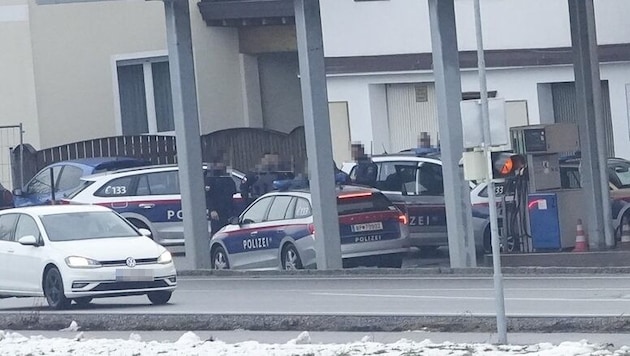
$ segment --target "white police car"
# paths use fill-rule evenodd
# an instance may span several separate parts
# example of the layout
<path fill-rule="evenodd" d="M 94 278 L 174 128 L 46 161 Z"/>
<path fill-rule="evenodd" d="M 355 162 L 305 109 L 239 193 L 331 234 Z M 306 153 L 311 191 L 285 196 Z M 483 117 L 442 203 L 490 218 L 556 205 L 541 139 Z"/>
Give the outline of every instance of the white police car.
<path fill-rule="evenodd" d="M 184 245 L 183 220 L 178 169 L 178 165 L 161 165 L 159 166 L 142 167 L 120 170 L 115 172 L 93 175 L 82 178 L 83 184 L 63 202 L 73 204 L 91 204 L 105 206 L 114 210 L 127 219 L 136 227 L 149 230 L 153 239 L 163 245 Z M 240 181 L 237 170 L 230 173 L 235 181 Z M 235 194 L 234 199 L 238 200 L 240 194 Z M 207 226 L 210 232 L 210 221 Z"/>
<path fill-rule="evenodd" d="M 408 150 L 400 153 L 371 156 L 371 160 L 376 166 L 376 176 L 371 185 L 375 188 L 380 190 L 404 212 L 408 215 L 411 245 L 421 249 L 430 250 L 443 246 L 448 246 L 448 241 L 441 158 L 438 150 L 430 150 L 426 152 L 417 152 L 413 150 Z M 473 208 L 473 227 L 477 252 L 488 252 L 490 248 L 490 235 L 487 201 Z M 356 163 L 344 163 L 342 169 L 348 173 L 353 182 L 357 179 Z M 474 183 L 470 183 L 471 190 L 475 187 Z"/>
<path fill-rule="evenodd" d="M 276 191 L 265 194 L 252 203 L 241 215 L 214 235 L 211 241 L 211 264 L 214 269 L 287 269 L 316 268 L 315 240 L 319 236 L 313 225 L 311 198 L 310 192 L 306 188 L 288 191 Z M 371 266 L 401 268 L 403 256 L 408 250 L 409 243 L 408 239 L 407 218 L 391 201 L 380 192 L 374 189 L 341 185 L 337 190 L 337 198 L 342 255 L 344 267 Z"/>

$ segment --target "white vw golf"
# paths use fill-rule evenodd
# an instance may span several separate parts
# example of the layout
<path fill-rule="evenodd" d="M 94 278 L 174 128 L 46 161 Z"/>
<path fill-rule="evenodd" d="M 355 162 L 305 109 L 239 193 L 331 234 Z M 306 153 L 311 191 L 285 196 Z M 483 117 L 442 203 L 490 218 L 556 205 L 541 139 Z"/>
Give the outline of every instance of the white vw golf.
<path fill-rule="evenodd" d="M 105 207 L 76 205 L 54 205 L 9 209 L 0 212 L 0 298 L 15 297 L 46 297 L 49 306 L 54 309 L 66 309 L 73 300 L 77 305 L 85 305 L 95 298 L 146 294 L 153 304 L 166 304 L 176 286 L 176 272 L 170 253 L 163 247 L 146 236 L 149 232 L 135 227 L 115 212 Z"/>

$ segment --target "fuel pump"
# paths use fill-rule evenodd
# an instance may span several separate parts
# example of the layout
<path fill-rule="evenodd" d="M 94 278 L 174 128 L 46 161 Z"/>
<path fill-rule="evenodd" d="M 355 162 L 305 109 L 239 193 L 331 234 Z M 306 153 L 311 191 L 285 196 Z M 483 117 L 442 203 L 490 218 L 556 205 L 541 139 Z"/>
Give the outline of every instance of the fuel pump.
<path fill-rule="evenodd" d="M 525 156 L 527 161 L 527 183 L 517 189 L 520 199 L 526 203 L 527 211 L 526 217 L 529 222 L 532 249 L 536 251 L 552 250 L 556 251 L 570 249 L 575 246 L 576 223 L 580 219 L 585 220 L 579 207 L 583 197 L 582 188 L 563 188 L 561 178 L 560 155 L 579 150 L 579 139 L 577 125 L 569 123 L 551 124 L 514 127 L 510 129 L 512 144 L 514 151 Z"/>

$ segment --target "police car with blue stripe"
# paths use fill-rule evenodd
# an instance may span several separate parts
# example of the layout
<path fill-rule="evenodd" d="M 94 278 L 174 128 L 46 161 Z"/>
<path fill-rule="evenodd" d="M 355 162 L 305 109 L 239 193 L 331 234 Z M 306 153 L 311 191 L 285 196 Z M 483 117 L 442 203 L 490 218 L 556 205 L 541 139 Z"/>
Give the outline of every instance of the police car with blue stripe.
<path fill-rule="evenodd" d="M 430 251 L 442 246 L 448 246 L 448 236 L 447 231 L 441 156 L 439 150 L 434 148 L 417 148 L 403 151 L 399 153 L 370 156 L 361 166 L 355 162 L 343 164 L 342 169 L 350 175 L 350 179 L 355 183 L 370 186 L 380 190 L 402 211 L 408 215 L 411 246 Z M 489 220 L 482 207 L 478 209 L 473 206 L 473 226 L 476 248 L 478 252 L 488 252 L 490 248 Z M 472 190 L 475 186 L 472 182 L 470 186 Z"/>
<path fill-rule="evenodd" d="M 82 178 L 82 185 L 63 202 L 71 204 L 91 204 L 104 206 L 114 210 L 131 222 L 135 227 L 149 230 L 153 239 L 163 245 L 184 245 L 183 218 L 179 185 L 178 165 L 162 165 L 120 170 L 113 172 L 93 175 Z M 240 174 L 234 171 L 231 175 L 234 181 L 240 181 Z M 211 225 L 209 220 L 208 227 L 210 233 Z M 234 199 L 238 198 L 239 194 L 234 194 Z"/>
<path fill-rule="evenodd" d="M 214 235 L 211 241 L 211 264 L 213 269 L 287 269 L 316 268 L 315 239 L 321 238 L 315 230 L 313 223 L 311 195 L 308 189 L 290 189 L 285 191 L 273 191 L 263 195 L 256 200 L 237 218 Z M 344 185 L 337 187 L 337 203 L 343 263 L 344 267 L 369 266 L 400 268 L 409 244 L 407 222 L 407 217 L 386 197 L 379 190 Z"/>

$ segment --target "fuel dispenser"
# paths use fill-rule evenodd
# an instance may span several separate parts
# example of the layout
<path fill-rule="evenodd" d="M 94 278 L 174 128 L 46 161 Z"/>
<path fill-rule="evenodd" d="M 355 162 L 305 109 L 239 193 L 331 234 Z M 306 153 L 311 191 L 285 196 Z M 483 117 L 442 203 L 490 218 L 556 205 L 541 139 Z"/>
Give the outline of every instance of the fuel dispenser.
<path fill-rule="evenodd" d="M 579 139 L 577 125 L 569 123 L 558 123 L 554 124 L 521 126 L 511 128 L 510 133 L 514 152 L 525 156 L 527 161 L 528 194 L 526 195 L 532 248 L 536 251 L 572 249 L 575 245 L 577 219 L 585 220 L 581 206 L 583 192 L 581 188 L 562 188 L 561 178 L 560 156 L 564 154 L 573 153 L 579 149 Z"/>

